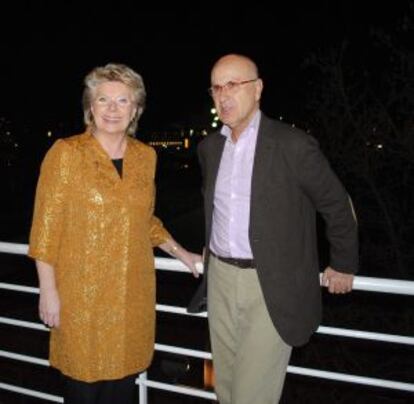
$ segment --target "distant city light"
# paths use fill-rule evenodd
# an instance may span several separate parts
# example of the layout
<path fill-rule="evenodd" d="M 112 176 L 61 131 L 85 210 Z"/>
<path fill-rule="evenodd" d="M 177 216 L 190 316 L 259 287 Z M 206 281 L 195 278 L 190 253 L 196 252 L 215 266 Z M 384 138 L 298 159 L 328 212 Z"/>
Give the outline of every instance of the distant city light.
<path fill-rule="evenodd" d="M 219 117 L 218 117 L 216 108 L 211 108 L 210 112 L 211 112 L 212 115 L 213 113 L 213 123 L 212 121 L 211 125 L 213 128 L 217 128 L 218 126 Z"/>
<path fill-rule="evenodd" d="M 180 130 L 152 132 L 151 137 L 146 143 L 151 146 L 156 148 L 169 149 L 175 149 L 183 152 L 187 152 L 199 139 L 201 137 L 207 135 L 208 129 L 195 128 L 194 127 L 186 129 L 182 127 Z"/>
<path fill-rule="evenodd" d="M 151 141 L 150 140 L 149 145 L 154 146 L 160 146 L 166 148 L 170 146 L 175 146 L 182 145 L 182 141 Z"/>
<path fill-rule="evenodd" d="M 377 149 L 383 149 L 383 145 L 382 144 L 378 144 L 376 145 Z"/>
<path fill-rule="evenodd" d="M 48 131 L 47 133 L 47 137 L 50 137 L 48 138 L 52 137 L 52 131 Z"/>

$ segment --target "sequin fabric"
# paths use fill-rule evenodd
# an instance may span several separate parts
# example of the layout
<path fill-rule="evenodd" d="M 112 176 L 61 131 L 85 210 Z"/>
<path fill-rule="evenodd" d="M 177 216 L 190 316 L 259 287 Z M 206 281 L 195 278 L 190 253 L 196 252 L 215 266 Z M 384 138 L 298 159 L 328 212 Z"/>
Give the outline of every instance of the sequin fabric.
<path fill-rule="evenodd" d="M 44 158 L 37 187 L 34 214 L 30 238 L 29 254 L 32 258 L 49 263 L 54 267 L 57 286 L 61 302 L 61 327 L 51 330 L 50 349 L 50 363 L 64 374 L 81 381 L 90 381 L 118 379 L 145 369 L 152 359 L 154 342 L 155 314 L 155 279 L 153 247 L 166 241 L 170 236 L 161 223 L 153 214 L 155 189 L 154 184 L 156 157 L 153 149 L 129 137 L 124 159 L 122 180 L 109 157 L 91 134 L 85 133 L 56 141 Z"/>

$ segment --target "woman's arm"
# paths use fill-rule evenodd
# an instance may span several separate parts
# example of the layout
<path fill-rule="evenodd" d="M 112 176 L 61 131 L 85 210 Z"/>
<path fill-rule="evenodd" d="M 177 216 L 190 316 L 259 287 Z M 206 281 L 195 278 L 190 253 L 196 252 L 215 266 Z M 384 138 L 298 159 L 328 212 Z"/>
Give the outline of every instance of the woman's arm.
<path fill-rule="evenodd" d="M 59 327 L 60 323 L 60 301 L 58 292 L 56 286 L 54 269 L 50 264 L 36 259 L 36 265 L 38 274 L 40 291 L 39 308 L 39 316 L 44 323 L 50 327 Z"/>

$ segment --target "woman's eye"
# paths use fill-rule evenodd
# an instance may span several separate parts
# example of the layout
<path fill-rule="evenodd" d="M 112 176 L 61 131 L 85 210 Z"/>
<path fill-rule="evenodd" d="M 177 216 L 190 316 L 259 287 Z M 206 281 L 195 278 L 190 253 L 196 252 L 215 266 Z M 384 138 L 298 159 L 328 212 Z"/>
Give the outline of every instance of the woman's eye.
<path fill-rule="evenodd" d="M 119 97 L 118 102 L 121 105 L 125 105 L 129 104 L 129 99 L 127 98 L 120 98 Z"/>

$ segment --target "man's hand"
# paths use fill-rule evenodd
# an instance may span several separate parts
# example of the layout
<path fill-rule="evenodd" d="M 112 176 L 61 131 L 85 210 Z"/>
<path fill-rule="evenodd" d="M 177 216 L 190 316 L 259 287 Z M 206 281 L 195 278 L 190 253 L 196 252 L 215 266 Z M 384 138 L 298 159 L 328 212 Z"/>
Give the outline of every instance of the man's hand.
<path fill-rule="evenodd" d="M 354 274 L 349 274 L 337 271 L 330 267 L 327 267 L 324 272 L 322 276 L 322 286 L 326 286 L 330 293 L 338 294 L 342 294 L 350 292 L 352 288 L 354 278 Z"/>

